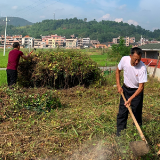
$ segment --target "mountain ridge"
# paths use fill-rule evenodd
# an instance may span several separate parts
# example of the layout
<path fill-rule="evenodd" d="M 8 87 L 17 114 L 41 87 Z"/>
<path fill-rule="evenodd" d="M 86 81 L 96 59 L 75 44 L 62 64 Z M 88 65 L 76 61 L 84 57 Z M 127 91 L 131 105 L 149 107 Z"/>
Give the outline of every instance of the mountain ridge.
<path fill-rule="evenodd" d="M 30 22 L 27 20 L 23 18 L 17 17 L 7 17 L 8 22 L 9 20 L 8 25 L 12 25 L 16 27 L 18 27 L 21 26 L 19 27 L 23 26 L 32 25 L 35 23 Z M 0 25 L 5 25 L 6 17 L 0 17 Z"/>

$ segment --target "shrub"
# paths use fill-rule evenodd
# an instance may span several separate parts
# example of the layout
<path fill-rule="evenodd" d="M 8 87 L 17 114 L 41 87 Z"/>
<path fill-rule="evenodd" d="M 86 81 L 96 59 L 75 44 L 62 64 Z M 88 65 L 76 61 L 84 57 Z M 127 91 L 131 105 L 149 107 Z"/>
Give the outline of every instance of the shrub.
<path fill-rule="evenodd" d="M 42 51 L 32 56 L 31 60 L 27 61 L 22 61 L 19 66 L 18 69 L 19 74 L 18 79 L 18 83 L 23 86 L 26 87 L 42 87 L 46 86 L 54 88 L 67 88 L 75 86 L 85 84 L 83 85 L 88 86 L 95 81 L 99 79 L 100 79 L 100 74 L 101 72 L 96 62 L 92 61 L 87 55 L 82 55 L 79 51 L 73 50 L 59 50 L 55 51 L 45 51 L 47 52 Z"/>

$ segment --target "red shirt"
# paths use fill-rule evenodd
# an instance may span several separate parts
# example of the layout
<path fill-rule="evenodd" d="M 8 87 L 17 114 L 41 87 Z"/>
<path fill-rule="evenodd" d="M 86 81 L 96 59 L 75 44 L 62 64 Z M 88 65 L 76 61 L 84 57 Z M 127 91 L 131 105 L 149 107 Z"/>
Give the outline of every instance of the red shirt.
<path fill-rule="evenodd" d="M 11 51 L 10 51 L 8 56 L 8 60 L 7 69 L 16 70 L 17 70 L 18 65 L 20 57 L 21 56 L 23 55 L 23 52 L 15 49 Z"/>

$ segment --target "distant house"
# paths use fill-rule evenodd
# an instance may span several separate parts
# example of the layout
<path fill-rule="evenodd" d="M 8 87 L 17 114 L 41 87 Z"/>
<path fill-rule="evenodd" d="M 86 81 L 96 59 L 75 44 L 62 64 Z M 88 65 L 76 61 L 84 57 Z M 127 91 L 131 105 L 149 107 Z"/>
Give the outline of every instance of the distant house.
<path fill-rule="evenodd" d="M 98 44 L 94 46 L 96 47 L 94 48 L 109 48 L 104 44 Z"/>
<path fill-rule="evenodd" d="M 46 42 L 42 42 L 42 40 L 40 39 L 34 39 L 34 48 L 45 48 L 46 46 Z"/>
<path fill-rule="evenodd" d="M 123 38 L 125 42 L 125 45 L 128 46 L 131 44 L 129 43 L 134 43 L 135 41 L 135 37 L 127 37 L 127 36 Z M 114 44 L 118 44 L 120 40 L 120 36 L 116 38 L 113 38 L 113 42 Z"/>
<path fill-rule="evenodd" d="M 102 44 L 107 46 L 108 48 L 112 46 L 114 43 L 112 42 L 104 42 L 106 43 L 102 43 Z"/>
<path fill-rule="evenodd" d="M 48 48 L 56 48 L 56 44 L 55 39 L 48 39 Z M 58 46 L 58 43 L 57 44 Z"/>
<path fill-rule="evenodd" d="M 147 65 L 151 66 L 155 66 L 157 63 L 158 56 L 160 55 L 159 53 L 160 51 L 160 43 L 154 44 L 156 43 L 150 43 L 152 44 L 148 44 L 140 46 L 140 48 L 141 48 L 143 52 L 141 60 L 143 62 Z M 159 61 L 158 68 L 160 68 L 160 63 Z"/>
<path fill-rule="evenodd" d="M 22 35 L 15 35 L 13 36 L 6 36 L 6 48 L 12 48 L 13 47 L 13 43 L 15 42 L 19 42 L 20 46 L 22 43 Z M 0 40 L 1 45 L 4 45 L 5 40 L 5 36 L 3 35 L 1 35 Z"/>
<path fill-rule="evenodd" d="M 85 45 L 86 46 L 90 44 L 90 38 L 88 37 L 86 38 L 82 38 L 83 47 Z"/>
<path fill-rule="evenodd" d="M 26 36 L 22 38 L 22 44 L 24 47 L 25 48 L 32 48 L 33 46 L 33 37 L 31 37 L 27 35 Z"/>
<path fill-rule="evenodd" d="M 90 42 L 93 46 L 101 43 L 97 40 L 91 40 Z"/>
<path fill-rule="evenodd" d="M 131 43 L 129 44 L 133 47 L 131 48 L 138 47 L 140 46 L 140 43 L 134 42 L 135 43 Z"/>
<path fill-rule="evenodd" d="M 58 36 L 56 33 L 55 35 L 43 36 L 42 37 L 42 42 L 45 42 L 46 43 L 46 47 L 53 48 L 58 47 L 56 46 L 63 47 L 64 47 L 65 42 L 66 38 L 61 36 Z"/>
<path fill-rule="evenodd" d="M 154 44 L 156 43 L 152 43 L 148 44 L 140 46 L 141 50 L 142 48 L 143 53 L 142 58 L 145 58 L 158 59 L 159 54 L 160 50 L 160 43 Z"/>
<path fill-rule="evenodd" d="M 77 41 L 78 43 L 77 39 L 66 39 L 66 49 L 72 49 L 70 48 L 74 49 L 73 48 L 75 49 L 77 46 Z"/>

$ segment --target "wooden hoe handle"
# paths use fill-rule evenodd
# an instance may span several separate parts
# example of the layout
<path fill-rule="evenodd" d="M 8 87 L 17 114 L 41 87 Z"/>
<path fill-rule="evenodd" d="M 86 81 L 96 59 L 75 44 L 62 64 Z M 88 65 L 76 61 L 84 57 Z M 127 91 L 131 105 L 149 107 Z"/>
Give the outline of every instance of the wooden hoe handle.
<path fill-rule="evenodd" d="M 30 53 L 30 54 L 35 50 L 37 49 L 34 48 Z"/>
<path fill-rule="evenodd" d="M 143 140 L 147 143 L 147 142 L 140 127 L 132 111 L 131 107 L 127 104 L 127 107 L 132 118 L 138 131 L 141 138 Z M 123 98 L 123 99 L 126 103 L 125 95 L 124 97 L 123 91 L 121 94 Z"/>

